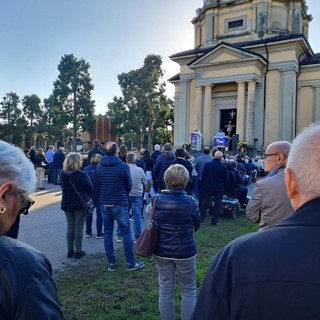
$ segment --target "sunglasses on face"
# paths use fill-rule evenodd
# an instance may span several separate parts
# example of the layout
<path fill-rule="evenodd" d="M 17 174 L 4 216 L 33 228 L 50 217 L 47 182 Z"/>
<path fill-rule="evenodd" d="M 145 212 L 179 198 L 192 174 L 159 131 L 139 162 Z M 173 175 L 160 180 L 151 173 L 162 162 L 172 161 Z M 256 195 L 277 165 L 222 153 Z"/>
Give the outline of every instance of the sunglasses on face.
<path fill-rule="evenodd" d="M 22 214 L 27 215 L 28 213 L 28 211 L 35 202 L 35 201 L 28 196 L 23 196 L 22 194 L 21 205 L 21 210 L 20 208 L 19 214 Z"/>

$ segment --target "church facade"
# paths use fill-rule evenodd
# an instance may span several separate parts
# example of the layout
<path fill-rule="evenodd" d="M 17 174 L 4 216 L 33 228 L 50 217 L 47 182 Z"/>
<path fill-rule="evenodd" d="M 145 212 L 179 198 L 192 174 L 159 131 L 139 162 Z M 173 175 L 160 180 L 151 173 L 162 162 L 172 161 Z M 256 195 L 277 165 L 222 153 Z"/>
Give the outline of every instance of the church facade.
<path fill-rule="evenodd" d="M 314 53 L 308 41 L 308 28 L 313 16 L 308 13 L 307 0 L 204 0 L 203 7 L 197 10 L 196 16 L 192 21 L 194 28 L 194 48 L 171 55 L 170 59 L 180 65 L 180 73 L 168 80 L 175 86 L 174 133 L 174 143 L 176 147 L 190 140 L 190 134 L 196 130 L 201 132 L 204 145 L 213 145 L 213 138 L 220 128 L 231 138 L 247 142 L 252 149 L 263 151 L 269 143 L 278 140 L 292 140 L 301 130 L 311 122 L 320 121 L 320 53 Z"/>

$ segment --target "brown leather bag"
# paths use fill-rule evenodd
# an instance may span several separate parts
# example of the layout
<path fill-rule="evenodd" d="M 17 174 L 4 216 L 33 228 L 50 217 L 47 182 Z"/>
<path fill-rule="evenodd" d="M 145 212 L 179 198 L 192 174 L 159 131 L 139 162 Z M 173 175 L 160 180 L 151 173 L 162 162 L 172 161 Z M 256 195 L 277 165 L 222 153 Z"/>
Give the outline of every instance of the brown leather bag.
<path fill-rule="evenodd" d="M 148 257 L 152 255 L 153 255 L 157 245 L 158 239 L 158 233 L 156 229 L 154 218 L 155 211 L 158 198 L 158 194 L 155 198 L 154 203 L 152 207 L 152 211 L 150 221 L 148 225 L 144 231 L 142 233 L 137 241 L 136 250 L 137 255 L 144 257 Z"/>

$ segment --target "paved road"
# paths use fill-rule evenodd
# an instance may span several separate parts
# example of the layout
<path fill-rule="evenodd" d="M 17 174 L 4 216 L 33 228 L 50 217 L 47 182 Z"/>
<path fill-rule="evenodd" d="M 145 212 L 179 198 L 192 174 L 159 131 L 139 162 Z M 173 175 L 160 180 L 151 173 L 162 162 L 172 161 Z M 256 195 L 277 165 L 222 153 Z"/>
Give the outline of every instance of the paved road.
<path fill-rule="evenodd" d="M 66 254 L 67 250 L 66 243 L 66 227 L 67 225 L 65 216 L 63 212 L 60 208 L 61 194 L 61 187 L 50 184 L 45 184 L 46 190 L 42 190 L 33 194 L 31 197 L 36 201 L 34 205 L 27 216 L 21 216 L 19 240 L 32 246 L 45 254 L 49 258 L 54 270 L 58 270 L 67 264 L 76 264 L 78 260 L 74 259 L 67 259 Z M 84 238 L 83 249 L 87 251 L 87 254 L 94 253 L 104 253 L 104 243 L 103 239 L 96 239 L 95 234 L 90 238 Z M 249 186 L 249 195 L 251 195 L 254 184 Z M 122 244 L 115 243 L 115 248 L 122 246 Z M 95 221 L 93 224 L 93 233 L 95 230 Z M 147 225 L 147 218 L 143 224 L 143 225 Z"/>
<path fill-rule="evenodd" d="M 67 251 L 66 240 L 66 227 L 67 225 L 64 213 L 60 208 L 61 194 L 61 187 L 50 184 L 45 184 L 46 190 L 42 190 L 33 194 L 31 198 L 36 201 L 34 205 L 27 216 L 21 216 L 20 229 L 18 238 L 19 240 L 32 246 L 45 254 L 49 259 L 55 271 L 59 269 L 67 264 L 76 264 L 78 260 L 74 259 L 68 259 L 66 256 Z M 104 253 L 104 243 L 103 239 L 96 239 L 95 234 L 90 238 L 84 238 L 83 248 L 88 254 L 93 253 Z M 93 233 L 95 230 L 95 224 L 93 224 Z M 115 244 L 118 248 L 121 244 Z"/>

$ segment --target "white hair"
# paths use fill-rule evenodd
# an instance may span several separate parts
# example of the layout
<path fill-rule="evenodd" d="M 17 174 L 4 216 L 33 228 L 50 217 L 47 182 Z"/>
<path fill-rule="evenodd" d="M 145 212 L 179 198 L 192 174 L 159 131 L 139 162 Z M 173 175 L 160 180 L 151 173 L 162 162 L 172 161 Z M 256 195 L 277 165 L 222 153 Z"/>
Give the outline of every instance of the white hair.
<path fill-rule="evenodd" d="M 320 144 L 317 142 L 320 141 L 320 123 L 312 124 L 304 129 L 293 141 L 289 154 L 286 166 L 291 170 L 296 180 L 298 192 L 306 196 L 313 198 L 320 197 L 320 182 L 319 184 L 320 176 L 319 166 L 320 160 Z"/>
<path fill-rule="evenodd" d="M 160 145 L 158 144 L 157 143 L 154 147 L 155 152 L 156 151 L 159 151 L 160 149 Z"/>
<path fill-rule="evenodd" d="M 0 141 L 0 184 L 5 183 L 3 182 L 13 181 L 17 190 L 23 193 L 30 193 L 34 191 L 36 180 L 36 175 L 35 171 L 34 166 L 21 149 L 12 145 L 4 141 Z"/>

